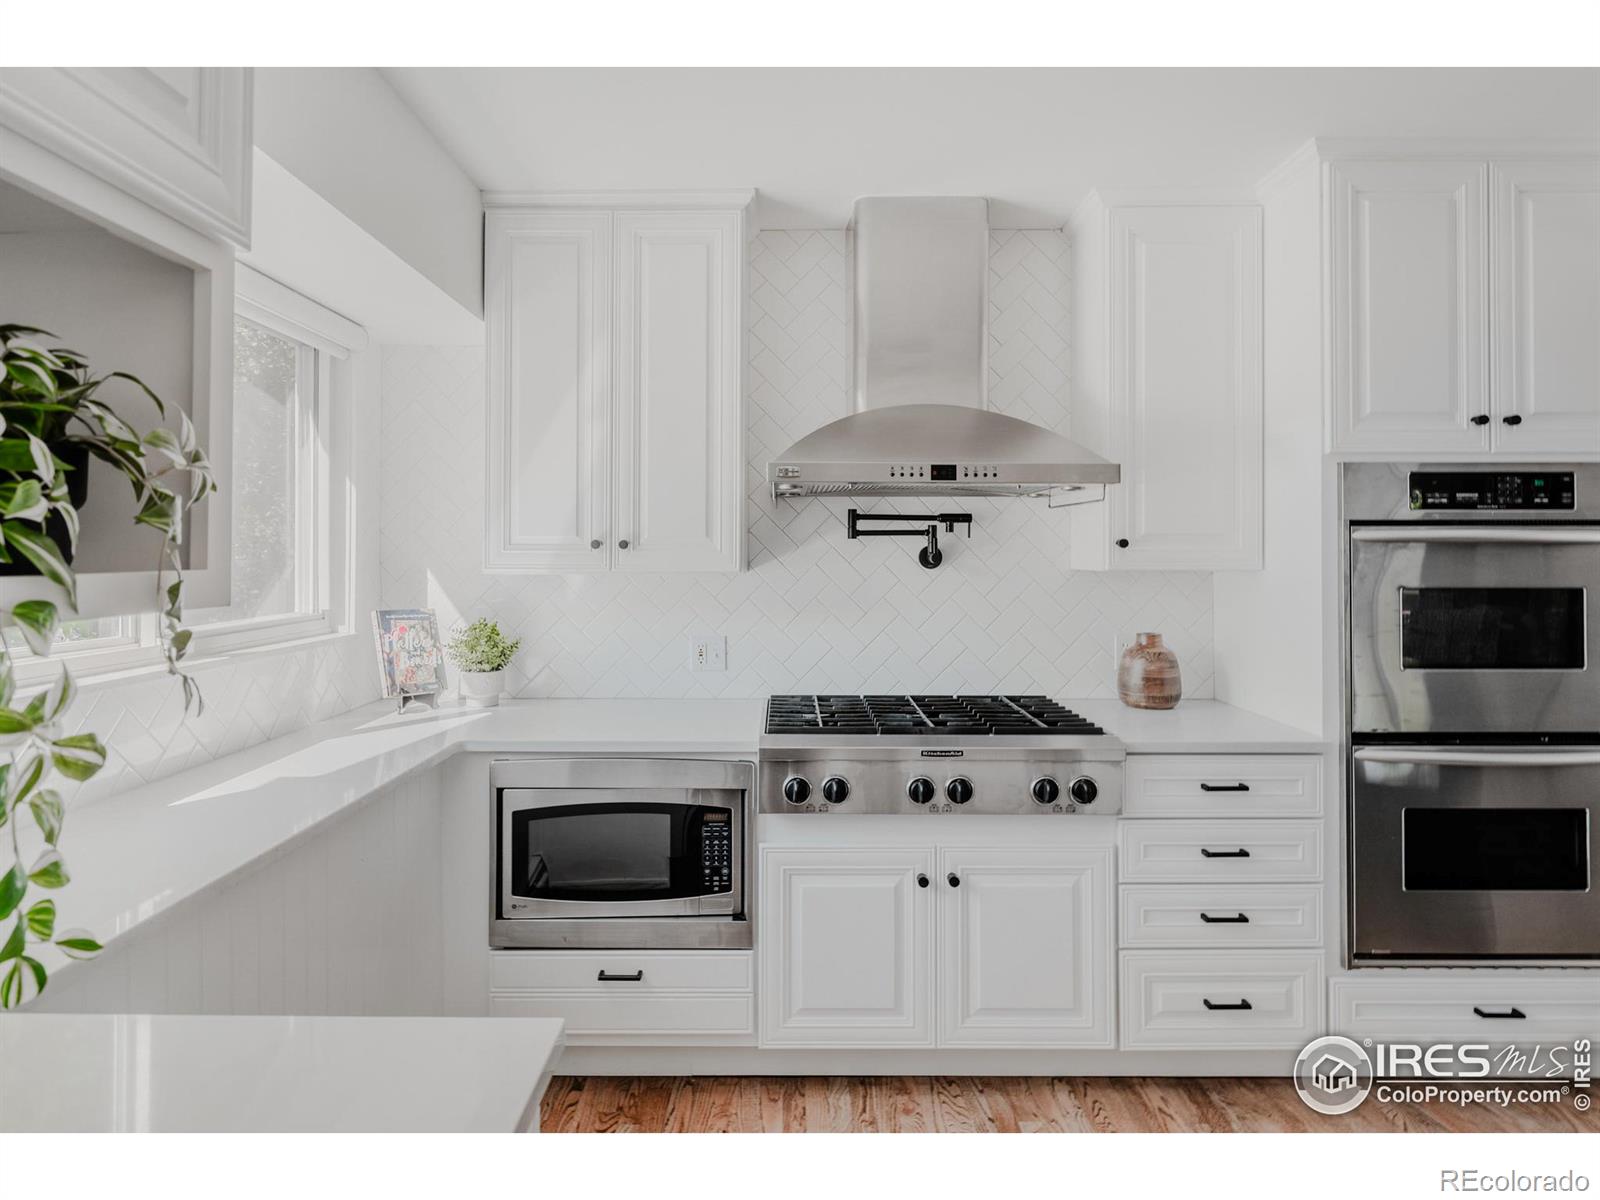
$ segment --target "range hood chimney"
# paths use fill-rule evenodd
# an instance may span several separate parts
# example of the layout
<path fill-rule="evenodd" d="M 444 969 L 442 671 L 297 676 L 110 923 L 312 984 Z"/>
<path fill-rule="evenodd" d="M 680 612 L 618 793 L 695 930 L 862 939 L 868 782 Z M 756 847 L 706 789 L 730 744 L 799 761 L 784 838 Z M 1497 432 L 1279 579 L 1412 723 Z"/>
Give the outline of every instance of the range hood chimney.
<path fill-rule="evenodd" d="M 986 410 L 988 240 L 987 201 L 980 197 L 880 197 L 858 199 L 854 211 L 854 327 L 852 413 L 802 438 L 767 465 L 775 498 L 816 495 L 1033 496 L 1090 488 L 1097 492 L 1120 479 L 1120 468 L 1044 427 Z"/>

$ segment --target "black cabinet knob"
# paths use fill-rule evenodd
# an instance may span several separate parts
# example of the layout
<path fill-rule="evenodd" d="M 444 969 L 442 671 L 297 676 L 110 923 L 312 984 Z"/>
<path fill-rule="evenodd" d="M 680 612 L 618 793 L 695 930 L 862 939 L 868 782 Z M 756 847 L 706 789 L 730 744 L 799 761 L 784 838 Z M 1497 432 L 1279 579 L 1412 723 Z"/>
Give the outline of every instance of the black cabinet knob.
<path fill-rule="evenodd" d="M 919 873 L 916 877 L 917 884 L 921 888 L 926 888 L 930 886 L 930 881 L 928 876 L 923 873 Z"/>
<path fill-rule="evenodd" d="M 1472 424 L 1479 426 L 1487 425 L 1491 419 L 1488 414 L 1479 414 L 1474 416 L 1470 419 Z"/>
<path fill-rule="evenodd" d="M 946 792 L 948 799 L 956 805 L 963 805 L 967 803 L 973 798 L 974 790 L 972 783 L 966 777 L 956 777 L 948 782 Z"/>
<path fill-rule="evenodd" d="M 1130 543 L 1128 539 L 1124 538 L 1120 538 L 1116 540 L 1115 545 L 1119 548 L 1125 549 L 1129 547 Z"/>
<path fill-rule="evenodd" d="M 628 549 L 630 544 L 627 539 L 621 539 L 618 543 L 618 547 L 624 550 Z"/>
<path fill-rule="evenodd" d="M 936 794 L 936 787 L 932 780 L 926 777 L 918 777 L 911 780 L 907 785 L 907 796 L 914 804 L 925 805 L 931 802 Z"/>
<path fill-rule="evenodd" d="M 595 538 L 597 539 L 592 539 L 590 545 L 592 549 L 599 549 L 603 544 L 601 539 Z"/>
<path fill-rule="evenodd" d="M 831 776 L 825 780 L 822 786 L 823 797 L 828 803 L 836 805 L 844 802 L 850 796 L 850 788 L 848 783 L 843 777 Z"/>
<path fill-rule="evenodd" d="M 811 795 L 811 788 L 809 782 L 802 777 L 790 777 L 785 782 L 782 789 L 785 800 L 790 804 L 797 805 L 805 803 Z"/>
<path fill-rule="evenodd" d="M 952 888 L 959 887 L 961 882 L 959 876 L 952 872 L 947 875 L 947 879 L 948 883 Z"/>
<path fill-rule="evenodd" d="M 1518 414 L 1511 414 L 1502 418 L 1503 423 L 1508 426 L 1516 426 L 1521 424 L 1523 420 L 1522 416 Z"/>

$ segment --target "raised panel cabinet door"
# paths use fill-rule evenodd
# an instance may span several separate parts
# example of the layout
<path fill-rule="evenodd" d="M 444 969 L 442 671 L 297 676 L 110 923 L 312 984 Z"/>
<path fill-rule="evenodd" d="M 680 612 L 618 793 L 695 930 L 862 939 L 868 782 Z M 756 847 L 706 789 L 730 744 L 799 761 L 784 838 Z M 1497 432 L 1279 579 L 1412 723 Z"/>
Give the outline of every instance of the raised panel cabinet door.
<path fill-rule="evenodd" d="M 1378 454 L 1482 451 L 1488 449 L 1486 200 L 1487 164 L 1463 161 L 1331 163 L 1329 169 L 1329 315 L 1331 326 L 1330 449 Z"/>
<path fill-rule="evenodd" d="M 1113 1012 L 1114 948 L 1112 944 L 1112 851 L 1109 846 L 1047 849 L 942 848 L 935 884 L 939 892 L 938 1028 L 940 1046 L 1107 1047 L 1114 1045 Z"/>
<path fill-rule="evenodd" d="M 1600 453 L 1600 229 L 1600 160 L 1561 162 L 1504 162 L 1491 167 L 1494 324 L 1494 449 L 1507 455 Z"/>
<path fill-rule="evenodd" d="M 1262 277 L 1260 208 L 1249 206 L 1141 207 L 1120 207 L 1111 214 L 1110 343 L 1112 416 L 1125 482 L 1109 491 L 1112 567 L 1223 570 L 1261 566 L 1262 444 Z"/>
<path fill-rule="evenodd" d="M 49 68 L 8 68 L 0 74 L 0 127 L 8 128 L 197 230 L 248 248 L 250 237 L 252 126 L 252 77 L 248 67 L 55 67 Z"/>
<path fill-rule="evenodd" d="M 744 475 L 741 420 L 743 219 L 739 211 L 619 212 L 616 217 L 617 355 L 615 468 L 617 569 L 633 571 L 736 571 L 740 568 L 743 536 Z"/>
<path fill-rule="evenodd" d="M 928 849 L 768 849 L 761 859 L 762 898 L 758 947 L 761 975 L 761 1045 L 926 1046 L 933 1045 L 932 1004 L 933 852 Z"/>
<path fill-rule="evenodd" d="M 608 567 L 613 554 L 609 510 L 612 217 L 609 213 L 593 211 L 490 212 L 486 221 L 485 283 L 488 399 L 485 570 L 492 572 L 521 573 L 601 571 Z"/>

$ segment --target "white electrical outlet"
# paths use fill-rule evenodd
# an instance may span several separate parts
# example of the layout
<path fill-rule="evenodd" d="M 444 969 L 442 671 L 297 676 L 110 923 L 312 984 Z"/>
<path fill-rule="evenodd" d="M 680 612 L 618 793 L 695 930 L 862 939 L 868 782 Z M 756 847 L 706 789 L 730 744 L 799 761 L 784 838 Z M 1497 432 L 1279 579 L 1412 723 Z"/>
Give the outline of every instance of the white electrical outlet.
<path fill-rule="evenodd" d="M 696 635 L 692 641 L 692 670 L 722 672 L 726 670 L 727 653 L 725 636 L 713 634 Z"/>

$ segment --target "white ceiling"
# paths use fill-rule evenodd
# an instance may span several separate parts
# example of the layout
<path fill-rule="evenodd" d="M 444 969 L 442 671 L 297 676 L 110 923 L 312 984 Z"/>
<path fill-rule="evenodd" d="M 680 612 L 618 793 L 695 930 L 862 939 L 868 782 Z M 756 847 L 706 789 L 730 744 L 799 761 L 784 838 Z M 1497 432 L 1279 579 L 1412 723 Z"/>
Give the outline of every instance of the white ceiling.
<path fill-rule="evenodd" d="M 993 199 L 991 220 L 1000 227 L 1058 226 L 1090 188 L 1247 187 L 1311 137 L 1600 138 L 1600 71 L 1540 69 L 1053 69 L 1049 70 L 931 69 L 485 69 L 388 69 L 385 75 L 467 173 L 485 190 L 757 187 L 763 195 L 759 222 L 766 227 L 841 227 L 854 197 L 865 194 L 982 194 Z"/>

